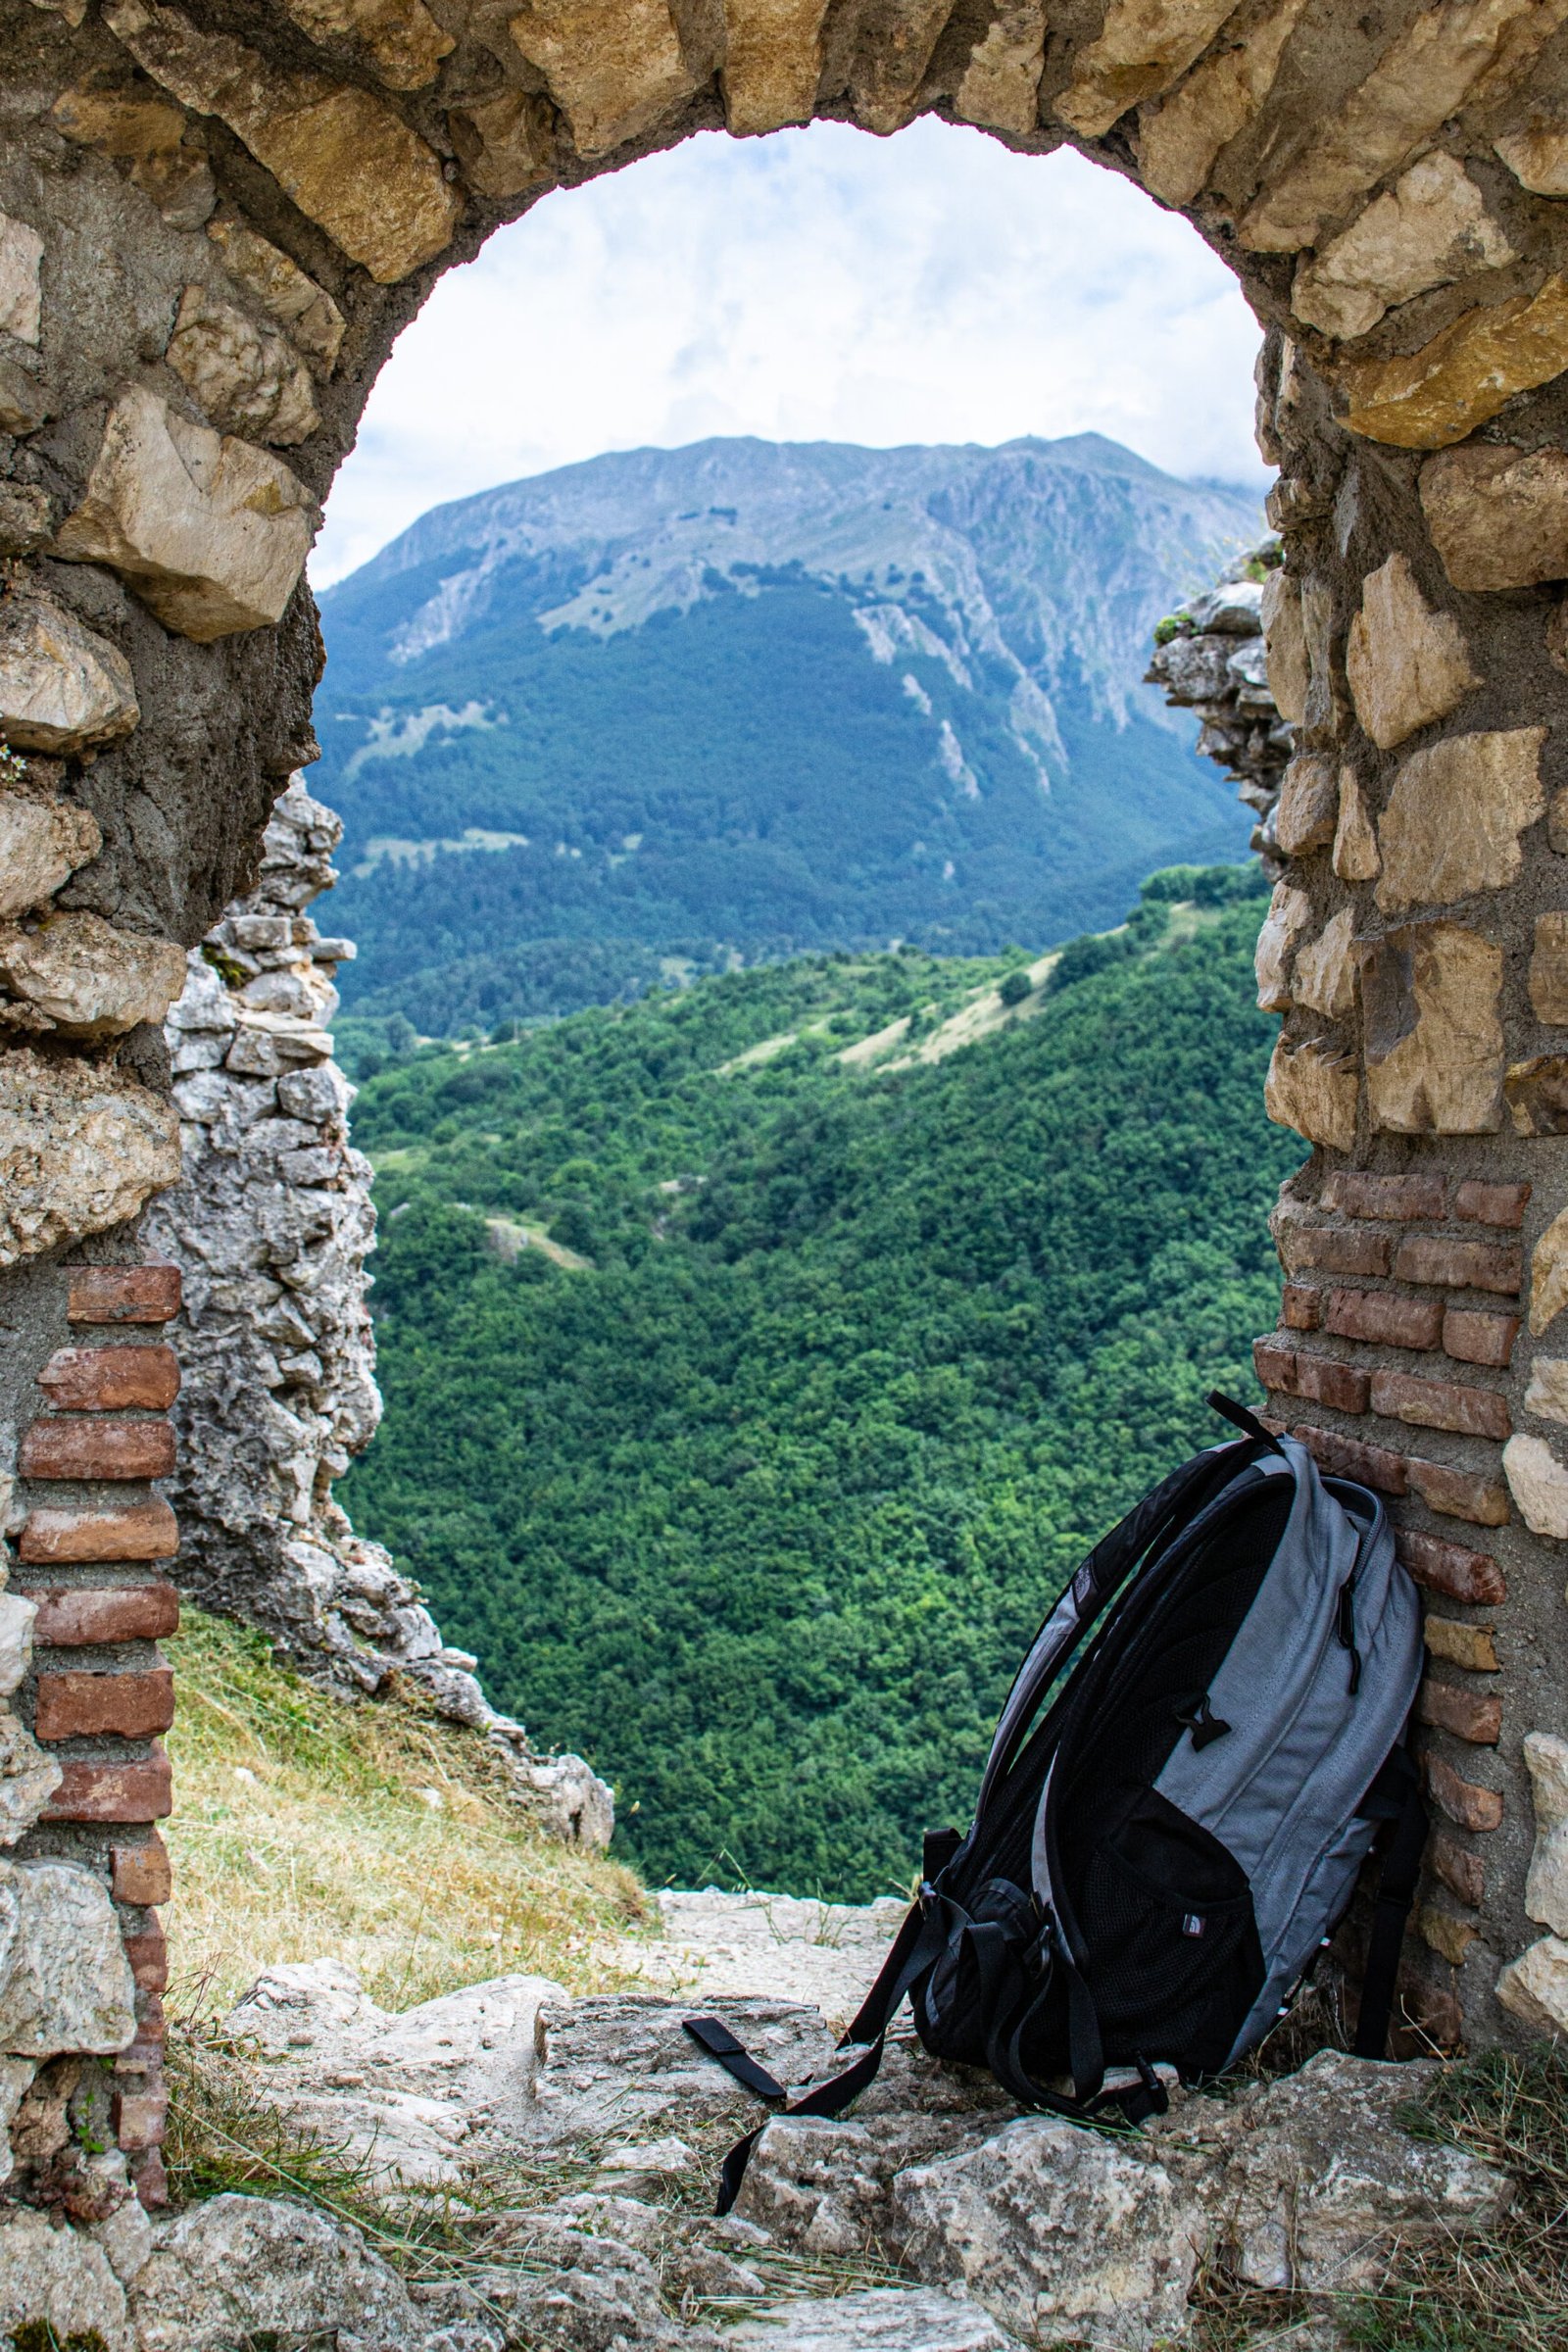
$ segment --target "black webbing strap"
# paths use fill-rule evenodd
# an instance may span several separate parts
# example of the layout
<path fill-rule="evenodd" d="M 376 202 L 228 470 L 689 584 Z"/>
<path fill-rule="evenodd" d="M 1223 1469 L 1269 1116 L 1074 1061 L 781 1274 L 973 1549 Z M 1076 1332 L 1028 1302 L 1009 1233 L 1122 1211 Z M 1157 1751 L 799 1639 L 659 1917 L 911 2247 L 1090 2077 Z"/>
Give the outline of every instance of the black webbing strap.
<path fill-rule="evenodd" d="M 1398 1966 L 1407 1919 L 1414 1897 L 1428 1833 L 1428 1819 L 1418 1781 L 1411 1767 L 1383 1863 L 1366 1956 L 1354 2049 L 1357 2056 L 1382 2061 L 1387 2055 L 1389 2032 L 1394 2009 Z"/>
<path fill-rule="evenodd" d="M 1208 1393 L 1206 1399 L 1208 1406 L 1247 1436 L 1265 1445 L 1276 1451 L 1282 1450 L 1277 1436 L 1268 1430 L 1250 1409 L 1215 1390 Z"/>
<path fill-rule="evenodd" d="M 924 1887 L 921 1902 L 911 1908 L 862 2007 L 838 2046 L 842 2049 L 863 2042 L 860 2053 L 843 2072 L 810 2088 L 790 2104 L 785 2086 L 751 2057 L 733 2034 L 717 2018 L 698 2017 L 683 2019 L 684 2030 L 741 2084 L 784 2115 L 830 2118 L 842 2113 L 876 2077 L 884 2051 L 887 2026 L 905 1996 L 945 1950 L 953 1923 L 963 1916 L 950 1900 Z M 755 2143 L 765 2127 L 764 2123 L 733 2145 L 722 2164 L 715 2213 L 727 2215 L 737 2198 Z"/>

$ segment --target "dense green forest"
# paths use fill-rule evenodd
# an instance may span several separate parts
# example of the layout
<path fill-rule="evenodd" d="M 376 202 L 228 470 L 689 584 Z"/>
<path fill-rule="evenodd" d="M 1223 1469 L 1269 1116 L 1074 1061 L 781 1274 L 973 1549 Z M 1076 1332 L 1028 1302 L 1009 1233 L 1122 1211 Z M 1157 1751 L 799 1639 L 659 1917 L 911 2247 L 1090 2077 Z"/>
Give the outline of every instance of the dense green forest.
<path fill-rule="evenodd" d="M 376 1162 L 382 1222 L 375 1300 L 387 1419 L 345 1493 L 357 1522 L 422 1581 L 450 1637 L 478 1652 L 490 1691 L 545 1741 L 577 1748 L 617 1785 L 624 1847 L 657 1881 L 751 1883 L 857 1898 L 906 1884 L 925 1823 L 961 1817 L 1012 1667 L 1081 1551 L 1157 1476 L 1218 1430 L 1201 1399 L 1214 1383 L 1250 1396 L 1249 1341 L 1273 1322 L 1278 1288 L 1265 1212 L 1301 1146 L 1264 1121 L 1260 1095 L 1272 1025 L 1252 1008 L 1250 960 L 1260 912 L 1256 870 L 1227 867 L 1154 876 L 1123 931 L 1075 943 L 1049 968 L 1016 953 L 984 961 L 834 954 L 710 978 L 466 1053 L 429 1047 L 370 1079 L 355 1109 L 356 1137 Z"/>

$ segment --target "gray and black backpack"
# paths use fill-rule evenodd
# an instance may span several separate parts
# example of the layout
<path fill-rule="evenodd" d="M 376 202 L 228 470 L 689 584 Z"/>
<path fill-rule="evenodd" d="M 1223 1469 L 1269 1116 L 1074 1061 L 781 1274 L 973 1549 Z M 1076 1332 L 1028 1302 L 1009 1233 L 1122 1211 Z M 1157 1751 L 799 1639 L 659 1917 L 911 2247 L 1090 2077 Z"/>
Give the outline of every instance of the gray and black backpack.
<path fill-rule="evenodd" d="M 1191 2082 L 1216 2075 L 1255 2046 L 1286 2009 L 1348 1909 L 1361 1869 L 1381 1834 L 1384 1861 L 1364 1966 L 1356 2049 L 1384 2055 L 1402 1937 L 1427 1829 L 1405 1735 L 1421 1670 L 1420 1607 L 1378 1496 L 1356 1483 L 1321 1475 L 1307 1449 L 1217 1395 L 1209 1401 L 1245 1434 L 1183 1464 L 1086 1557 L 1032 1645 L 1002 1713 L 969 1830 L 928 1833 L 919 1894 L 843 2045 L 860 2056 L 795 2101 L 715 2018 L 686 2019 L 686 2031 L 749 2089 L 791 2114 L 837 2115 L 875 2076 L 889 2024 L 906 1995 L 923 2044 L 936 2056 L 988 2069 L 1023 2105 L 1085 2119 L 1112 2107 L 1134 2123 L 1165 2108 L 1161 2066 Z M 720 2211 L 737 2193 L 755 2132 L 725 2162 Z"/>

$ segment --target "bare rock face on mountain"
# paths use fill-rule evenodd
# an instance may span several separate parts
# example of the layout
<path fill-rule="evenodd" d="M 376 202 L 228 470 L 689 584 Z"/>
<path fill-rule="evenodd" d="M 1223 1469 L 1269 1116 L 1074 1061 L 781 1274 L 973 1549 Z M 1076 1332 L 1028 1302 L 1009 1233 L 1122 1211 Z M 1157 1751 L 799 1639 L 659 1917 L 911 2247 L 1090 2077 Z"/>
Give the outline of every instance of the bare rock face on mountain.
<path fill-rule="evenodd" d="M 287 1655 L 348 1694 L 374 1693 L 400 1673 L 424 1689 L 444 1715 L 487 1733 L 507 1756 L 518 1801 L 567 1841 L 606 1845 L 614 1824 L 612 1794 L 579 1758 L 537 1756 L 520 1726 L 495 1713 L 473 1676 L 473 1656 L 448 1648 L 416 1592 L 381 1546 L 358 1538 L 330 1487 L 373 1434 L 381 1414 L 368 1299 L 374 1224 L 369 1164 L 347 1141 L 351 1089 L 332 1057 L 333 971 L 355 952 L 350 941 L 322 937 L 305 908 L 336 879 L 329 858 L 341 835 L 340 821 L 295 778 L 276 804 L 265 837 L 260 880 L 188 956 L 185 985 L 166 1023 L 183 1149 L 183 1179 L 149 1214 L 148 1240 L 183 1268 L 183 1310 L 172 1334 L 181 1360 L 179 1469 L 172 1492 L 184 1535 L 178 1572 L 185 1591 L 205 1606 L 263 1626 Z"/>

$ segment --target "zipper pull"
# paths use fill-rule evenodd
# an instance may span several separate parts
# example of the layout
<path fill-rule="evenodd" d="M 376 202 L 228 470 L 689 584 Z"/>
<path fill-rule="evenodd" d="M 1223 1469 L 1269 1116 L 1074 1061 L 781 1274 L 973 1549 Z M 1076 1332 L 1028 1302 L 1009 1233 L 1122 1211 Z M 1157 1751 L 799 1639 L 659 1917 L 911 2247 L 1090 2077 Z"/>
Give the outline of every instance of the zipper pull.
<path fill-rule="evenodd" d="M 1362 1660 L 1357 1646 L 1354 1613 L 1354 1580 L 1353 1576 L 1341 1589 L 1338 1599 L 1337 1620 L 1338 1640 L 1350 1654 L 1349 1695 L 1356 1695 L 1360 1687 Z"/>

